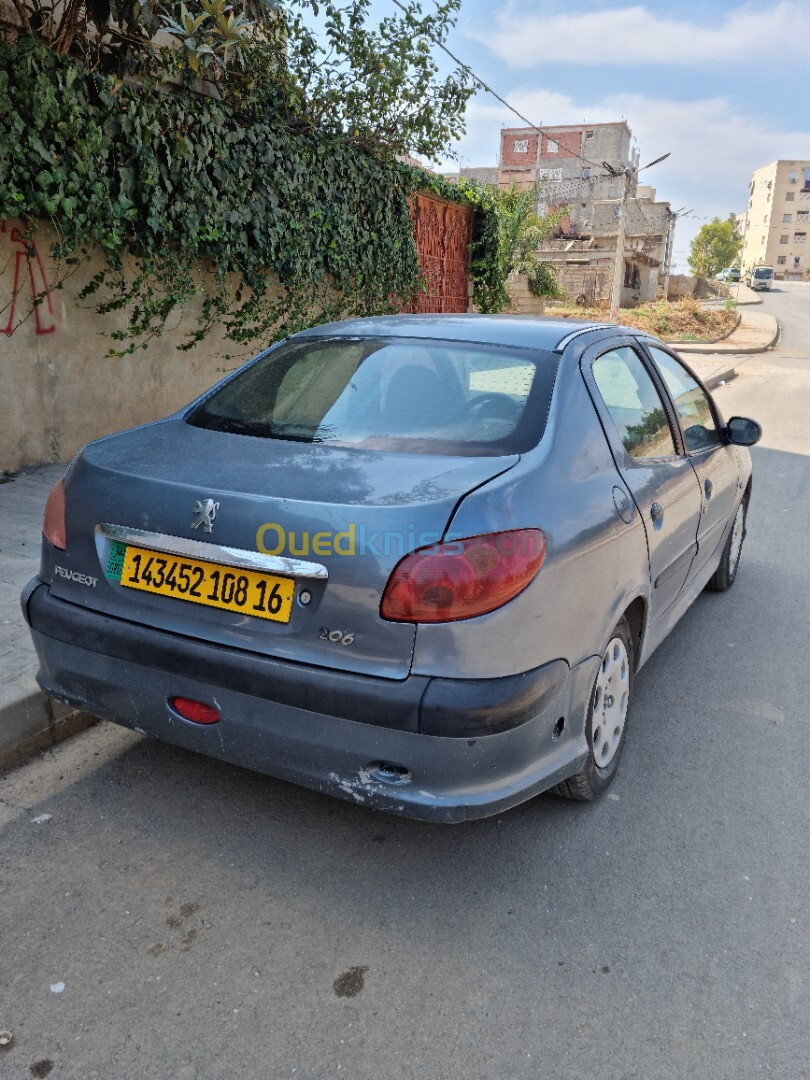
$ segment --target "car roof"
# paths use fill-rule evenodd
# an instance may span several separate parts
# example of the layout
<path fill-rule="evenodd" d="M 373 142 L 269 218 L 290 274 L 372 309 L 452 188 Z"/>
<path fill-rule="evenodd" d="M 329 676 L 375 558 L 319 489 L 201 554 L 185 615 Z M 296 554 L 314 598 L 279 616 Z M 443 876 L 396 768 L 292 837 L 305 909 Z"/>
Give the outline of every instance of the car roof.
<path fill-rule="evenodd" d="M 327 336 L 363 337 L 368 336 L 417 338 L 510 346 L 554 351 L 564 340 L 580 333 L 596 330 L 617 329 L 613 324 L 557 318 L 543 318 L 519 315 L 491 315 L 463 314 L 451 315 L 431 314 L 427 315 L 398 315 L 362 318 L 324 324 L 302 332 L 295 338 Z"/>

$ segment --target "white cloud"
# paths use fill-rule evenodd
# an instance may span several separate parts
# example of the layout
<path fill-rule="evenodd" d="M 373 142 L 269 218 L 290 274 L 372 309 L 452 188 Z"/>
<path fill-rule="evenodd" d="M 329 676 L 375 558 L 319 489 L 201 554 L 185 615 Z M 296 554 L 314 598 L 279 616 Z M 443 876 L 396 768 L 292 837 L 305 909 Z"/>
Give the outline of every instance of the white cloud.
<path fill-rule="evenodd" d="M 658 199 L 669 201 L 674 209 L 694 209 L 694 217 L 679 220 L 675 241 L 678 264 L 684 266 L 689 243 L 704 220 L 746 210 L 751 171 L 776 159 L 810 159 L 810 131 L 777 130 L 745 115 L 734 103 L 722 97 L 689 102 L 632 94 L 610 94 L 595 102 L 581 102 L 553 90 L 518 88 L 506 95 L 512 104 L 525 115 L 549 127 L 555 124 L 610 122 L 625 117 L 641 150 L 641 165 L 669 151 L 670 158 L 641 175 L 641 182 L 655 186 Z M 520 126 L 520 122 L 510 111 L 479 96 L 471 103 L 467 113 L 467 135 L 458 145 L 460 164 L 477 166 L 496 165 L 501 126 Z M 457 168 L 457 164 L 450 164 L 447 171 Z"/>
<path fill-rule="evenodd" d="M 712 26 L 660 13 L 639 5 L 599 11 L 550 15 L 534 14 L 513 6 L 495 16 L 495 25 L 469 33 L 512 68 L 525 68 L 556 63 L 603 65 L 693 65 L 748 61 L 760 63 L 767 59 L 806 58 L 810 31 L 810 5 L 804 0 L 768 0 L 764 3 L 743 5 Z"/>

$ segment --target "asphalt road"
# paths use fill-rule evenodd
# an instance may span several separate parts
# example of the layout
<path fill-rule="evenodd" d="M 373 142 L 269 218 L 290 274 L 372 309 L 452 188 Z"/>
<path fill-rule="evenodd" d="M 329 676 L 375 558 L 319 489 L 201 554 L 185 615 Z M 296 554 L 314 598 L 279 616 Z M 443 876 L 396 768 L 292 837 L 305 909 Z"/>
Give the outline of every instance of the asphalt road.
<path fill-rule="evenodd" d="M 739 577 L 730 594 L 704 594 L 639 675 L 626 756 L 610 798 L 582 807 L 546 795 L 495 819 L 462 826 L 431 826 L 379 815 L 101 725 L 10 777 L 0 799 L 0 1023 L 15 1039 L 0 1055 L 0 1077 L 5 1078 L 350 1078 L 358 1080 L 574 1080 L 810 1079 L 810 799 L 809 655 L 810 361 L 784 349 L 747 360 L 738 379 L 717 392 L 725 412 L 754 414 L 766 427 L 755 453 L 755 489 Z M 765 304 L 786 321 L 784 339 L 796 354 L 810 350 L 805 306 L 790 293 L 773 293 Z"/>
<path fill-rule="evenodd" d="M 760 293 L 762 304 L 757 309 L 773 314 L 782 324 L 782 335 L 779 347 L 780 352 L 810 356 L 810 283 L 797 283 L 776 281 L 771 291 Z"/>

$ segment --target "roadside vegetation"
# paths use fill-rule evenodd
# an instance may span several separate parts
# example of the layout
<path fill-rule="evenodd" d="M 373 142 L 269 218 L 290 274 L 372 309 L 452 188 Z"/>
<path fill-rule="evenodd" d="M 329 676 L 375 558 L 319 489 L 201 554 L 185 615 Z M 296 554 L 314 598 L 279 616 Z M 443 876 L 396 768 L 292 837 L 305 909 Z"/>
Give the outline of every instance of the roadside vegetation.
<path fill-rule="evenodd" d="M 649 333 L 666 341 L 712 342 L 728 334 L 736 327 L 738 320 L 736 305 L 729 301 L 719 308 L 705 306 L 695 297 L 686 297 L 676 301 L 649 303 L 631 309 L 621 308 L 619 315 L 620 324 Z M 608 321 L 608 309 L 580 307 L 564 303 L 549 303 L 545 312 L 550 316 L 573 319 L 590 319 L 598 321 Z"/>

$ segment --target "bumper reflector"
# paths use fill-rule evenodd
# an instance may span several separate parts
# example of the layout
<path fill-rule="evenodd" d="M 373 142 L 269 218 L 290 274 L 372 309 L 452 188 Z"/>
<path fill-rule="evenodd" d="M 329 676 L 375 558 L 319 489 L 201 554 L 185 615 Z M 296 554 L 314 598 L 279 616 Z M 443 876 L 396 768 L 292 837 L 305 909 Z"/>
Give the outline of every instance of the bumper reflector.
<path fill-rule="evenodd" d="M 197 724 L 207 725 L 216 723 L 221 719 L 219 710 L 207 704 L 183 697 L 175 697 L 170 699 L 169 703 L 172 709 L 182 717 Z"/>

